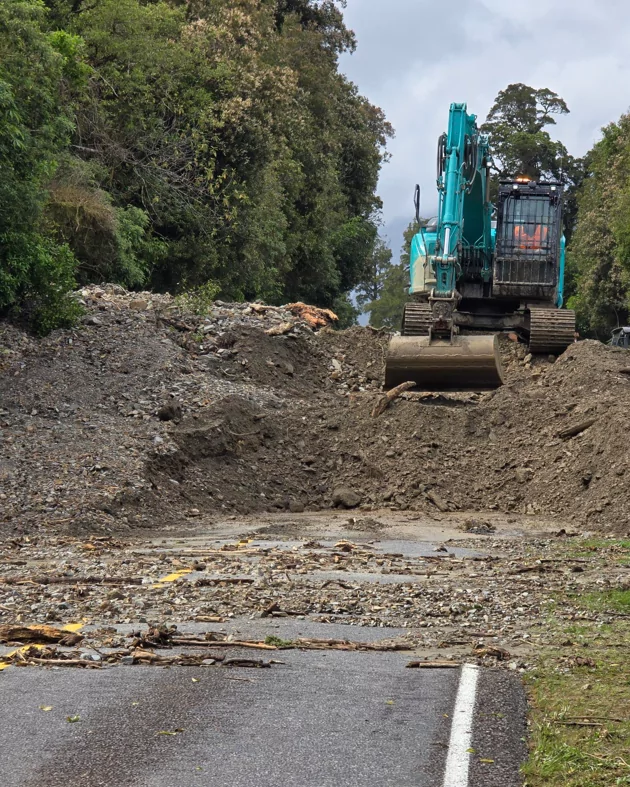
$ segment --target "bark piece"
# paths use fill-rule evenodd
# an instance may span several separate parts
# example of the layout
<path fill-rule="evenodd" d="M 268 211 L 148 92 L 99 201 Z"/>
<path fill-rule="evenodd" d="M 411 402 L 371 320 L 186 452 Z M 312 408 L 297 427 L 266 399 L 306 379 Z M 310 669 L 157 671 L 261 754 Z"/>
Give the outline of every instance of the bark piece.
<path fill-rule="evenodd" d="M 386 393 L 375 406 L 371 412 L 372 417 L 378 417 L 387 409 L 394 400 L 407 391 L 416 386 L 416 383 L 412 381 L 408 381 L 400 384 Z"/>
<path fill-rule="evenodd" d="M 598 419 L 596 418 L 590 418 L 558 432 L 558 436 L 562 439 L 567 439 L 578 435 L 595 424 Z"/>
<path fill-rule="evenodd" d="M 30 626 L 18 625 L 0 625 L 0 642 L 50 643 L 62 643 L 68 645 L 75 644 L 83 639 L 82 635 L 46 625 L 34 625 Z"/>

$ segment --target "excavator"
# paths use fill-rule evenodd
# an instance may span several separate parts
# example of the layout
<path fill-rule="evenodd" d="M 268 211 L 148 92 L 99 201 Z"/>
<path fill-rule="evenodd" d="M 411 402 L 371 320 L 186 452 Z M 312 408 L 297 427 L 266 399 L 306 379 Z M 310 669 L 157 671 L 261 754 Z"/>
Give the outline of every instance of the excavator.
<path fill-rule="evenodd" d="M 524 177 L 500 182 L 496 207 L 490 200 L 490 167 L 492 162 L 489 137 L 479 131 L 475 115 L 468 115 L 466 103 L 453 103 L 450 108 L 448 131 L 439 138 L 437 158 L 438 216 L 421 229 L 412 240 L 410 270 L 410 301 L 405 305 L 401 335 L 391 338 L 386 359 L 385 386 L 390 389 L 409 380 L 426 391 L 477 390 L 497 388 L 504 382 L 497 333 L 510 332 L 529 343 L 530 353 L 561 354 L 575 338 L 575 312 L 563 308 L 565 245 L 562 229 L 563 188 L 560 182 L 540 182 Z M 416 186 L 415 198 L 416 220 L 420 226 L 420 189 Z"/>

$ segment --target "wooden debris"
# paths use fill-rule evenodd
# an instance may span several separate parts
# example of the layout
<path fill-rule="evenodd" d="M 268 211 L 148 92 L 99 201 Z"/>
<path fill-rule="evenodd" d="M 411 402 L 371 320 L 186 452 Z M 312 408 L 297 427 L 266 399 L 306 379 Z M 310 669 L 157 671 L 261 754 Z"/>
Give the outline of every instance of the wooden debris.
<path fill-rule="evenodd" d="M 461 663 L 453 661 L 439 660 L 437 661 L 411 661 L 407 663 L 406 668 L 440 669 L 441 668 L 459 668 Z"/>
<path fill-rule="evenodd" d="M 282 308 L 290 312 L 308 324 L 313 329 L 321 328 L 334 323 L 338 321 L 338 316 L 330 310 L 307 305 L 302 302 L 295 302 L 297 303 L 286 304 Z"/>
<path fill-rule="evenodd" d="M 449 511 L 448 505 L 444 499 L 436 492 L 431 490 L 426 493 L 426 497 L 429 501 L 433 503 L 439 511 L 445 513 Z"/>
<path fill-rule="evenodd" d="M 223 661 L 223 666 L 236 667 L 259 668 L 269 668 L 272 663 L 257 659 L 230 658 Z"/>
<path fill-rule="evenodd" d="M 286 322 L 275 326 L 273 326 L 265 331 L 265 334 L 269 336 L 278 336 L 285 335 L 291 331 L 294 327 L 294 323 Z"/>
<path fill-rule="evenodd" d="M 0 642 L 50 643 L 58 643 L 66 645 L 73 645 L 82 640 L 83 635 L 46 625 L 34 625 L 30 626 L 20 625 L 0 625 Z"/>
<path fill-rule="evenodd" d="M 408 642 L 397 640 L 388 640 L 372 642 L 360 642 L 344 640 L 308 638 L 299 638 L 294 641 L 294 647 L 302 649 L 327 649 L 347 651 L 393 651 L 410 650 L 411 648 Z"/>
<path fill-rule="evenodd" d="M 373 417 L 378 417 L 390 406 L 392 402 L 404 393 L 414 387 L 415 387 L 416 383 L 412 381 L 408 381 L 400 384 L 386 393 L 379 401 L 372 410 L 371 415 Z"/>
<path fill-rule="evenodd" d="M 499 647 L 490 645 L 488 646 L 473 646 L 473 652 L 476 657 L 489 657 L 497 659 L 499 661 L 506 661 L 511 658 L 511 654 L 506 649 Z"/>
<path fill-rule="evenodd" d="M 192 638 L 178 638 L 171 639 L 173 645 L 196 647 L 222 647 L 245 648 L 268 650 L 275 650 L 279 649 L 275 645 L 271 645 L 258 641 L 219 640 L 207 640 Z"/>
<path fill-rule="evenodd" d="M 83 577 L 51 575 L 42 575 L 40 576 L 34 576 L 6 577 L 0 578 L 0 584 L 12 585 L 33 584 L 37 584 L 48 585 L 57 584 L 80 585 L 84 584 L 89 585 L 99 584 L 106 585 L 142 585 L 142 577 L 107 577 L 91 576 Z"/>
<path fill-rule="evenodd" d="M 572 426 L 559 431 L 557 434 L 562 439 L 568 439 L 580 434 L 595 424 L 598 419 L 596 418 L 591 418 L 578 423 Z"/>

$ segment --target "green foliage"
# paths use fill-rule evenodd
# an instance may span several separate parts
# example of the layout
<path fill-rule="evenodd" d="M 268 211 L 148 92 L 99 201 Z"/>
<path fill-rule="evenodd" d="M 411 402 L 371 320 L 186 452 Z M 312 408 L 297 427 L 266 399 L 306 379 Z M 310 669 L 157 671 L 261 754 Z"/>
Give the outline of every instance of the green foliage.
<path fill-rule="evenodd" d="M 327 0 L 155 0 L 45 0 L 8 0 L 0 5 L 0 235 L 6 260 L 0 280 L 0 308 L 19 303 L 35 279 L 28 262 L 10 249 L 19 233 L 26 233 L 22 248 L 41 242 L 41 252 L 30 259 L 64 259 L 62 280 L 73 286 L 66 274 L 73 252 L 79 283 L 113 281 L 131 288 L 145 286 L 181 293 L 205 288 L 236 300 L 261 298 L 273 303 L 302 299 L 323 306 L 338 306 L 349 323 L 357 316 L 346 295 L 363 279 L 376 242 L 379 202 L 375 192 L 386 141 L 393 131 L 381 113 L 338 70 L 338 54 L 354 49 L 354 35 L 343 25 L 342 4 Z"/>
<path fill-rule="evenodd" d="M 499 180 L 525 176 L 535 179 L 562 180 L 565 186 L 564 229 L 565 236 L 568 242 L 575 226 L 577 210 L 577 194 L 584 177 L 584 161 L 569 154 L 562 142 L 552 140 L 546 127 L 556 123 L 554 116 L 568 114 L 569 110 L 564 100 L 555 93 L 547 89 L 537 89 L 520 83 L 510 85 L 498 95 L 481 130 L 489 135 L 493 156 L 494 172 L 491 182 L 491 200 L 497 197 Z"/>
<path fill-rule="evenodd" d="M 212 281 L 208 281 L 196 288 L 183 293 L 177 297 L 176 302 L 185 310 L 201 316 L 205 316 L 211 312 L 213 303 L 220 291 L 220 284 Z"/>
<path fill-rule="evenodd" d="M 210 280 L 220 282 L 222 297 L 239 299 L 260 297 L 272 302 L 300 299 L 327 306 L 357 285 L 376 238 L 374 215 L 380 206 L 375 191 L 385 143 L 391 131 L 381 111 L 369 104 L 337 69 L 338 54 L 354 46 L 354 37 L 346 28 L 336 3 L 307 0 L 237 0 L 144 3 L 137 0 L 101 0 L 94 4 L 48 0 L 58 26 L 82 37 L 93 72 L 85 98 L 77 114 L 77 151 L 101 169 L 93 189 L 109 192 L 113 208 L 130 206 L 146 212 L 150 219 L 131 266 L 109 254 L 108 271 L 130 284 L 129 272 L 158 288 L 182 292 Z M 83 246 L 82 271 L 93 277 L 94 259 Z M 162 243 L 156 255 L 155 238 Z"/>
<path fill-rule="evenodd" d="M 568 304 L 577 310 L 580 331 L 606 340 L 614 327 L 627 324 L 630 311 L 630 185 L 630 115 L 623 115 L 619 121 L 604 128 L 602 138 L 587 155 L 586 164 L 588 173 L 579 192 L 577 222 L 568 257 L 568 267 L 573 280 L 575 293 Z"/>
<path fill-rule="evenodd" d="M 365 278 L 359 284 L 356 290 L 355 297 L 357 304 L 364 313 L 370 311 L 369 305 L 380 298 L 387 277 L 392 267 L 392 252 L 383 240 L 379 238 L 373 249 L 372 253 L 368 260 Z"/>
<path fill-rule="evenodd" d="M 353 304 L 349 295 L 339 295 L 334 300 L 331 308 L 338 318 L 338 322 L 335 323 L 334 328 L 341 330 L 356 324 L 360 312 Z"/>
<path fill-rule="evenodd" d="M 74 284 L 75 259 L 67 247 L 56 242 L 47 231 L 42 212 L 47 199 L 47 184 L 56 171 L 58 153 L 68 144 L 72 127 L 71 82 L 80 82 L 82 75 L 81 63 L 77 62 L 79 43 L 73 36 L 51 35 L 45 31 L 46 16 L 43 4 L 37 0 L 5 0 L 0 6 L 0 310 L 22 318 L 38 332 L 46 332 L 60 325 L 68 324 L 77 316 L 78 308 L 68 295 Z"/>
<path fill-rule="evenodd" d="M 569 157 L 564 145 L 551 139 L 546 127 L 555 124 L 554 114 L 567 114 L 569 110 L 564 100 L 548 89 L 536 89 L 520 83 L 510 85 L 498 94 L 481 130 L 490 135 L 495 167 L 500 177 L 527 176 L 534 179 L 546 178 L 558 178 Z"/>
<path fill-rule="evenodd" d="M 378 328 L 386 328 L 390 330 L 399 330 L 401 325 L 405 303 L 409 300 L 410 262 L 411 244 L 412 240 L 426 221 L 421 219 L 421 225 L 413 221 L 404 232 L 404 241 L 399 264 L 393 264 L 388 260 L 383 267 L 381 275 L 376 283 L 375 289 L 379 294 L 370 302 L 365 303 L 363 310 L 370 313 L 370 324 Z"/>
<path fill-rule="evenodd" d="M 287 640 L 279 637 L 275 635 L 270 635 L 265 638 L 264 643 L 268 645 L 272 645 L 281 648 L 291 648 L 295 647 L 295 642 L 292 640 Z"/>

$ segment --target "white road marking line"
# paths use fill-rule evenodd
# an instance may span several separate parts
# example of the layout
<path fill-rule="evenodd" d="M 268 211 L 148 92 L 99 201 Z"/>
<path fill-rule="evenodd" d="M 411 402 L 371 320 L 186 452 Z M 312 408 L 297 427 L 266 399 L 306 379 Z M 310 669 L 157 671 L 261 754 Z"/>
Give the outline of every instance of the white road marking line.
<path fill-rule="evenodd" d="M 471 749 L 473 718 L 479 669 L 475 666 L 466 664 L 462 668 L 459 686 L 454 708 L 448 752 L 443 783 L 443 787 L 468 787 L 469 781 L 470 747 Z"/>

